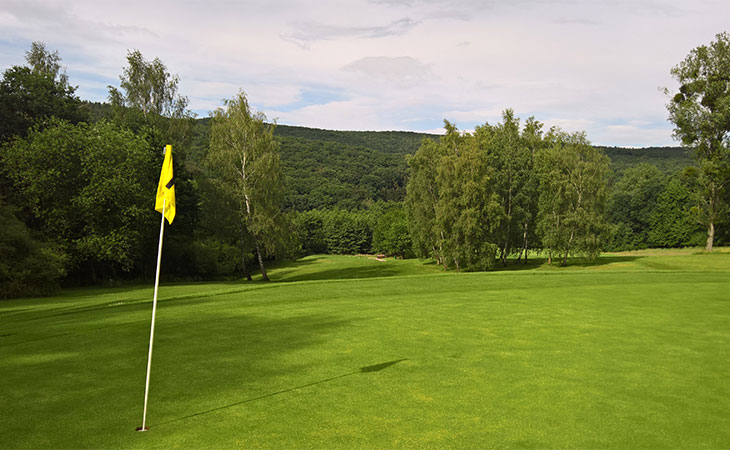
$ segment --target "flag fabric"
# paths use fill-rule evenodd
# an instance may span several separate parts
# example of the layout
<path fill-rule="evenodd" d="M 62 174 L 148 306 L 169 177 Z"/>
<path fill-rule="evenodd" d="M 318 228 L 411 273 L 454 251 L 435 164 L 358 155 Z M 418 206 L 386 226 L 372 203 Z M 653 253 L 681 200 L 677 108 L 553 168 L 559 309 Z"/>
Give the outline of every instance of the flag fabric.
<path fill-rule="evenodd" d="M 161 171 L 156 197 L 155 210 L 161 213 L 163 212 L 163 200 L 164 202 L 164 215 L 170 225 L 173 222 L 176 211 L 172 159 L 172 150 L 171 145 L 167 145 L 165 151 L 164 159 Z"/>

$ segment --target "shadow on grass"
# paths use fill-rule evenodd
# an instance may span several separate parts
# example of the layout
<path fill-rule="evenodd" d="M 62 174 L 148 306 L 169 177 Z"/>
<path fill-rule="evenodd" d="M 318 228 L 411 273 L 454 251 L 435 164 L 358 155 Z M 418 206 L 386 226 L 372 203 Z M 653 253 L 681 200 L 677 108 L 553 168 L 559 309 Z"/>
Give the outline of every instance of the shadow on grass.
<path fill-rule="evenodd" d="M 305 274 L 296 275 L 288 277 L 282 277 L 281 282 L 289 282 L 311 280 L 324 280 L 347 279 L 361 279 L 372 278 L 389 277 L 407 274 L 393 266 L 366 266 L 364 267 L 355 267 L 333 268 L 327 269 Z"/>
<path fill-rule="evenodd" d="M 603 255 L 592 261 L 586 258 L 569 258 L 565 266 L 560 266 L 560 259 L 554 258 L 551 265 L 547 264 L 547 258 L 536 258 L 528 259 L 526 265 L 523 261 L 518 262 L 510 259 L 505 267 L 498 262 L 493 271 L 515 271 L 532 270 L 542 267 L 549 267 L 557 269 L 564 267 L 597 267 L 620 263 L 627 263 L 634 262 L 647 257 L 643 256 L 625 256 Z"/>
<path fill-rule="evenodd" d="M 334 381 L 343 378 L 366 373 L 372 373 L 381 371 L 387 368 L 407 360 L 407 358 L 395 360 L 369 366 L 362 367 L 358 370 L 302 385 L 255 397 L 243 400 L 233 403 L 203 411 L 195 413 L 182 417 L 174 419 L 158 424 L 160 426 L 212 413 L 244 404 L 268 398 L 306 388 Z"/>
<path fill-rule="evenodd" d="M 328 256 L 315 256 L 293 262 L 286 262 L 272 268 L 270 276 L 273 281 L 280 282 L 312 281 L 319 280 L 356 279 L 376 278 L 415 274 L 411 265 L 394 264 L 392 259 L 383 262 L 367 261 L 348 262 L 344 259 L 340 265 L 327 261 Z"/>

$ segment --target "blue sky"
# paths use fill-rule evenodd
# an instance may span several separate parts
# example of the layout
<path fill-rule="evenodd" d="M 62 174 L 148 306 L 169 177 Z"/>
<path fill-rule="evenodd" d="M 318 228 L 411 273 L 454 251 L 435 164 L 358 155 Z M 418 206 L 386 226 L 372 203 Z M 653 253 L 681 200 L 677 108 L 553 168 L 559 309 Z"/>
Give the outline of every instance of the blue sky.
<path fill-rule="evenodd" d="M 118 85 L 128 49 L 139 49 L 148 60 L 158 56 L 180 79 L 180 93 L 189 97 L 191 108 L 202 117 L 243 88 L 256 108 L 278 123 L 341 130 L 403 130 L 439 132 L 445 118 L 465 131 L 485 122 L 497 123 L 504 108 L 513 108 L 520 118 L 534 116 L 548 126 L 559 126 L 567 131 L 585 131 L 594 144 L 622 146 L 675 145 L 661 87 L 677 88 L 668 71 L 694 47 L 711 42 L 716 34 L 729 29 L 730 1 L 603 0 L 599 1 L 476 0 L 246 1 L 172 1 L 0 0 L 0 69 L 24 63 L 24 53 L 33 41 L 44 41 L 49 49 L 58 50 L 80 97 L 95 101 L 105 101 L 108 85 Z"/>

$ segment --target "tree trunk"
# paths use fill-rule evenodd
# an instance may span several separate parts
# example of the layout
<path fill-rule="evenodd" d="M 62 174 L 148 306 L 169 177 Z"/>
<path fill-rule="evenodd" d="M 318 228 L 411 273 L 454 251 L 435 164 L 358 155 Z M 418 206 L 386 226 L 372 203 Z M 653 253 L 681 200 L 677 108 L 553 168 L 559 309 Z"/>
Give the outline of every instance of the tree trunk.
<path fill-rule="evenodd" d="M 443 231 L 440 231 L 441 240 L 439 242 L 439 261 L 445 271 L 448 267 L 447 266 L 446 259 L 442 256 L 444 252 L 443 251 L 443 245 L 444 235 Z"/>
<path fill-rule="evenodd" d="M 244 249 L 242 252 L 242 263 L 243 271 L 245 276 L 248 281 L 252 281 L 252 278 L 250 273 L 248 269 L 247 270 L 246 259 L 246 252 Z"/>
<path fill-rule="evenodd" d="M 552 263 L 552 251 L 550 250 L 548 250 L 548 264 L 551 265 Z"/>
<path fill-rule="evenodd" d="M 563 260 L 561 265 L 563 266 L 567 265 L 567 260 L 570 250 L 572 246 L 572 242 L 574 238 L 574 231 L 576 230 L 571 230 L 571 234 L 569 239 L 567 248 L 565 249 L 565 253 L 563 257 Z"/>
<path fill-rule="evenodd" d="M 523 235 L 524 239 L 524 244 L 523 248 L 524 252 L 524 264 L 527 264 L 528 252 L 528 223 L 524 223 L 524 231 Z"/>
<path fill-rule="evenodd" d="M 710 252 L 712 252 L 713 248 L 714 237 L 715 231 L 714 223 L 711 221 L 708 225 L 707 239 L 706 244 L 705 251 Z"/>
<path fill-rule="evenodd" d="M 264 281 L 270 281 L 266 272 L 261 252 L 260 251 L 259 245 L 257 239 L 255 242 L 256 251 L 259 265 L 262 275 L 263 282 Z"/>

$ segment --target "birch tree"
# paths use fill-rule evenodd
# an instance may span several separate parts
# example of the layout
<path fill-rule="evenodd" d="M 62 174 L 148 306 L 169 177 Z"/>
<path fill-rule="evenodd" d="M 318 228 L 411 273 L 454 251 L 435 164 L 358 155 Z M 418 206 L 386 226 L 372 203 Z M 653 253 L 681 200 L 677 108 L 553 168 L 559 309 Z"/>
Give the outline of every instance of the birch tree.
<path fill-rule="evenodd" d="M 274 137 L 274 125 L 265 124 L 266 117 L 262 112 L 252 112 L 244 92 L 240 91 L 236 97 L 225 101 L 225 107 L 216 109 L 212 114 L 210 146 L 207 162 L 213 173 L 213 178 L 218 188 L 233 198 L 237 209 L 236 214 L 240 224 L 242 250 L 245 255 L 248 246 L 254 250 L 264 280 L 268 280 L 264 262 L 266 256 L 273 255 L 282 237 L 281 206 L 284 194 L 283 177 L 280 165 L 279 146 Z"/>
<path fill-rule="evenodd" d="M 413 155 L 409 155 L 407 159 L 409 167 L 409 179 L 406 188 L 405 206 L 408 217 L 408 225 L 413 245 L 414 253 L 420 258 L 434 258 L 439 264 L 443 264 L 440 242 L 442 236 L 436 225 L 436 215 L 435 208 L 439 198 L 439 191 L 436 178 L 438 165 L 442 154 L 442 146 L 430 139 L 424 139 L 418 151 Z"/>
<path fill-rule="evenodd" d="M 568 257 L 574 254 L 579 254 L 595 260 L 610 236 L 610 226 L 605 215 L 607 195 L 607 178 L 609 171 L 609 159 L 598 150 L 590 145 L 583 133 L 568 134 L 552 130 L 545 138 L 551 143 L 550 147 L 538 153 L 536 161 L 540 177 L 539 198 L 538 230 L 544 247 L 549 251 L 549 260 L 551 264 L 553 255 L 559 256 L 562 265 L 567 264 Z"/>

